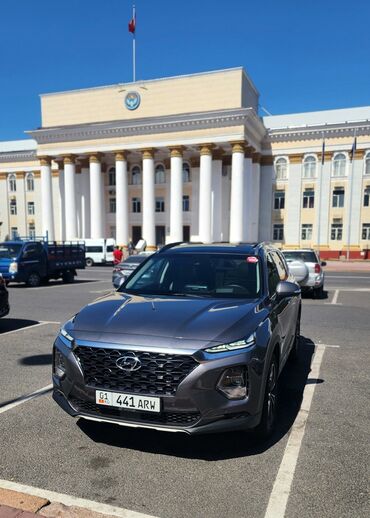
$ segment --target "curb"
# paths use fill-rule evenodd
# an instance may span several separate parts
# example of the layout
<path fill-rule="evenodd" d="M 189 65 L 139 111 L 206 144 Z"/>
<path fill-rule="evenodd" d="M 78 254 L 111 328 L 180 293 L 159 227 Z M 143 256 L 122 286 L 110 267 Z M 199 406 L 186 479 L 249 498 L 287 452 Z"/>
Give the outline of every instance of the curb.
<path fill-rule="evenodd" d="M 0 480 L 0 518 L 111 518 L 119 517 L 126 518 L 154 518 L 149 515 L 83 499 L 23 485 L 8 481 Z"/>

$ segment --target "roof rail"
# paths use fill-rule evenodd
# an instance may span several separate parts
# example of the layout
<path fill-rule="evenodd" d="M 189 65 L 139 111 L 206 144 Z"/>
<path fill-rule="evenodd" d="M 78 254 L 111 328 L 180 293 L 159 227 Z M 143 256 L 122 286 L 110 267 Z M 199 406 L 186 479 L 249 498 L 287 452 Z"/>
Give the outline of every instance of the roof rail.
<path fill-rule="evenodd" d="M 157 253 L 161 253 L 174 247 L 179 245 L 183 244 L 183 241 L 179 242 L 170 243 L 166 245 L 161 248 L 160 249 Z"/>

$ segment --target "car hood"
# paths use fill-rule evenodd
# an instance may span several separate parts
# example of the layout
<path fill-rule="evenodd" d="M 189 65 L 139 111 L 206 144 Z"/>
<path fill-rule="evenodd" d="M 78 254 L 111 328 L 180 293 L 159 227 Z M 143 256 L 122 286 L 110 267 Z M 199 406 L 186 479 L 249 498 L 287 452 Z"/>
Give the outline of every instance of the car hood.
<path fill-rule="evenodd" d="M 210 342 L 225 343 L 240 339 L 247 336 L 256 329 L 262 316 L 263 311 L 256 300 L 195 298 L 191 297 L 154 297 L 134 296 L 121 293 L 114 293 L 90 304 L 81 310 L 75 318 L 72 332 L 77 340 L 82 340 L 117 343 L 134 343 L 138 345 L 151 345 L 167 347 L 198 347 Z"/>

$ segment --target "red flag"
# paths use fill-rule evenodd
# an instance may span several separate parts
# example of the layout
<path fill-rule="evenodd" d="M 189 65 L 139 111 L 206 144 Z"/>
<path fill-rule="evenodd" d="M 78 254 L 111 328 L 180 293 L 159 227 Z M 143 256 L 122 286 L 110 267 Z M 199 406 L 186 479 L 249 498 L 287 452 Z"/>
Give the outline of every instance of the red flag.
<path fill-rule="evenodd" d="M 130 33 L 135 34 L 136 26 L 136 14 L 134 14 L 128 25 L 128 29 Z"/>

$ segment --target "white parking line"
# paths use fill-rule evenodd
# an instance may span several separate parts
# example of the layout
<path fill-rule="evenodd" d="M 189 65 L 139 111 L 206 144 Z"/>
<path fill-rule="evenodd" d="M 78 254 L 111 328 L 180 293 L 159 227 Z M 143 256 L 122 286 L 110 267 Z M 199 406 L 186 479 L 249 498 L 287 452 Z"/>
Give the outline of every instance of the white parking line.
<path fill-rule="evenodd" d="M 22 331 L 41 326 L 46 325 L 54 324 L 56 325 L 60 325 L 61 323 L 62 322 L 50 321 L 43 321 L 36 324 L 34 324 L 27 326 L 21 327 L 21 328 L 10 331 L 3 333 L 0 332 L 0 338 L 4 336 Z"/>
<path fill-rule="evenodd" d="M 29 401 L 43 395 L 49 391 L 52 387 L 51 383 L 50 385 L 44 387 L 24 396 L 21 396 L 18 398 L 13 402 L 6 405 L 2 407 L 0 407 L 0 414 L 12 409 L 27 401 Z"/>
<path fill-rule="evenodd" d="M 306 384 L 300 410 L 293 425 L 284 453 L 283 457 L 270 497 L 265 515 L 265 518 L 283 518 L 285 513 L 299 454 L 311 405 L 316 384 Z M 315 350 L 315 354 L 312 362 L 310 376 L 314 379 L 318 379 L 322 360 L 326 347 L 321 346 Z"/>
<path fill-rule="evenodd" d="M 336 289 L 332 300 L 331 303 L 332 304 L 337 304 L 337 302 L 339 294 L 339 290 L 337 289 Z"/>
<path fill-rule="evenodd" d="M 370 275 L 368 276 L 349 276 L 331 275 L 327 273 L 325 275 L 326 280 L 333 278 L 346 279 L 366 279 L 370 280 Z"/>
<path fill-rule="evenodd" d="M 145 514 L 105 504 L 98 502 L 80 498 L 69 495 L 59 493 L 17 483 L 0 479 L 0 488 L 16 491 L 37 497 L 46 498 L 52 503 L 61 503 L 67 506 L 74 506 L 86 509 L 96 513 L 123 518 L 154 518 L 156 517 Z"/>

